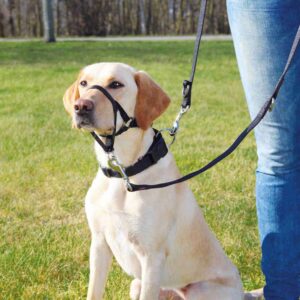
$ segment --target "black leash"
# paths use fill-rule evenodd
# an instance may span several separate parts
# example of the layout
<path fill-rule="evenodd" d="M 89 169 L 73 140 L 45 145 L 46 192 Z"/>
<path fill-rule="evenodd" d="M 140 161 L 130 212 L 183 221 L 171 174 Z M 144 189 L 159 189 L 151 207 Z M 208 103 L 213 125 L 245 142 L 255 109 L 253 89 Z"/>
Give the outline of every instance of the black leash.
<path fill-rule="evenodd" d="M 199 16 L 197 30 L 197 34 L 195 42 L 192 63 L 192 67 L 189 80 L 184 80 L 183 83 L 182 96 L 183 96 L 180 110 L 173 124 L 172 128 L 163 129 L 160 131 L 168 131 L 171 137 L 174 137 L 169 145 L 170 146 L 173 144 L 176 138 L 176 135 L 179 129 L 179 124 L 180 120 L 185 113 L 190 109 L 191 105 L 191 99 L 192 87 L 195 73 L 197 64 L 199 50 L 202 37 L 204 22 L 207 3 L 207 0 L 201 0 Z"/>
<path fill-rule="evenodd" d="M 197 32 L 196 41 L 195 39 L 193 58 L 192 64 L 192 68 L 189 80 L 184 80 L 183 83 L 183 98 L 181 106 L 183 110 L 189 109 L 191 106 L 191 98 L 192 86 L 196 69 L 201 40 L 202 38 L 204 23 L 207 2 L 206 0 L 202 0 L 200 6 L 200 11 L 198 21 Z"/>
<path fill-rule="evenodd" d="M 260 122 L 263 119 L 267 112 L 271 110 L 274 104 L 284 80 L 286 74 L 288 70 L 295 55 L 300 39 L 300 26 L 299 26 L 288 57 L 287 62 L 283 71 L 279 79 L 271 96 L 265 103 L 257 115 L 254 119 L 249 125 L 238 137 L 232 144 L 232 145 L 221 154 L 203 167 L 198 170 L 184 176 L 178 179 L 158 184 L 150 185 L 145 184 L 139 185 L 134 184 L 130 183 L 132 191 L 137 191 L 153 189 L 168 187 L 168 186 L 180 183 L 190 179 L 204 172 L 214 166 L 232 153 L 246 137 Z"/>

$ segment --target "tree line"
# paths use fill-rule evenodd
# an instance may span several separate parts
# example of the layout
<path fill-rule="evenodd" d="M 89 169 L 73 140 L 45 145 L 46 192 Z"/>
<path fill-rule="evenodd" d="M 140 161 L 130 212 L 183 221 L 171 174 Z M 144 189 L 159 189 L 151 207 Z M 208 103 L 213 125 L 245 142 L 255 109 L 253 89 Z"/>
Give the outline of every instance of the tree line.
<path fill-rule="evenodd" d="M 53 14 L 56 35 L 61 36 L 96 36 L 119 35 L 133 35 L 140 34 L 155 35 L 178 34 L 192 34 L 196 32 L 200 5 L 200 0 L 83 0 L 50 0 Z M 42 0 L 0 0 L 0 37 L 39 37 L 43 36 L 43 5 Z M 226 11 L 226 0 L 208 0 L 204 32 L 211 34 L 229 33 L 229 29 Z"/>

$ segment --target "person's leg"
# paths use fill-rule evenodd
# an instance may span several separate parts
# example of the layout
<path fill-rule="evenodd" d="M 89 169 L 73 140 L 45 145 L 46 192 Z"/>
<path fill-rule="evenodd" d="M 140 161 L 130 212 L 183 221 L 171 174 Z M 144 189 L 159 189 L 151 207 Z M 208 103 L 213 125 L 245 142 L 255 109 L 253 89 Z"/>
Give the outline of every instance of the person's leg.
<path fill-rule="evenodd" d="M 256 192 L 257 210 L 262 251 L 262 269 L 266 278 L 264 293 L 267 300 L 298 300 L 300 293 L 300 48 L 297 53 L 277 99 L 274 110 L 267 114 L 265 118 L 255 131 L 258 156 L 258 165 L 256 177 Z M 241 76 L 251 117 L 255 116 L 265 101 L 269 98 L 284 67 L 294 38 L 300 22 L 300 0 L 227 0 L 228 15 Z"/>

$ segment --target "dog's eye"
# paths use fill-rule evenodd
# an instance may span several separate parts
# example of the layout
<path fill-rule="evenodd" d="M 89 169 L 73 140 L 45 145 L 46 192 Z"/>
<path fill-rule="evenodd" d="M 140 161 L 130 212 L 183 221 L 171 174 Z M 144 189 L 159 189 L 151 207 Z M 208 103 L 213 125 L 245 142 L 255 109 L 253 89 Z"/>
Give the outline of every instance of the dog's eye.
<path fill-rule="evenodd" d="M 123 87 L 125 86 L 121 83 L 117 81 L 114 81 L 109 84 L 109 88 L 116 89 Z"/>
<path fill-rule="evenodd" d="M 80 84 L 82 87 L 86 87 L 87 86 L 87 82 L 88 81 L 84 80 L 80 82 Z"/>

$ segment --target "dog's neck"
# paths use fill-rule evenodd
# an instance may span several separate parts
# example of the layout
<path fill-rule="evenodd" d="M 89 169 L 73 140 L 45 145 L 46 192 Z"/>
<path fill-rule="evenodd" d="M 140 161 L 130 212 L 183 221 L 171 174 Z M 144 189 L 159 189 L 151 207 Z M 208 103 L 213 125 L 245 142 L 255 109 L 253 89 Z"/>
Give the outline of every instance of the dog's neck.
<path fill-rule="evenodd" d="M 114 149 L 115 155 L 120 163 L 125 167 L 129 166 L 133 164 L 141 157 L 145 154 L 151 145 L 153 141 L 154 133 L 153 129 L 150 128 L 145 131 L 139 128 L 131 128 L 125 132 L 115 138 Z M 97 158 L 99 162 L 102 167 L 108 167 L 107 163 L 108 159 L 107 153 L 95 142 L 95 149 Z M 101 138 L 104 143 L 106 138 Z"/>

